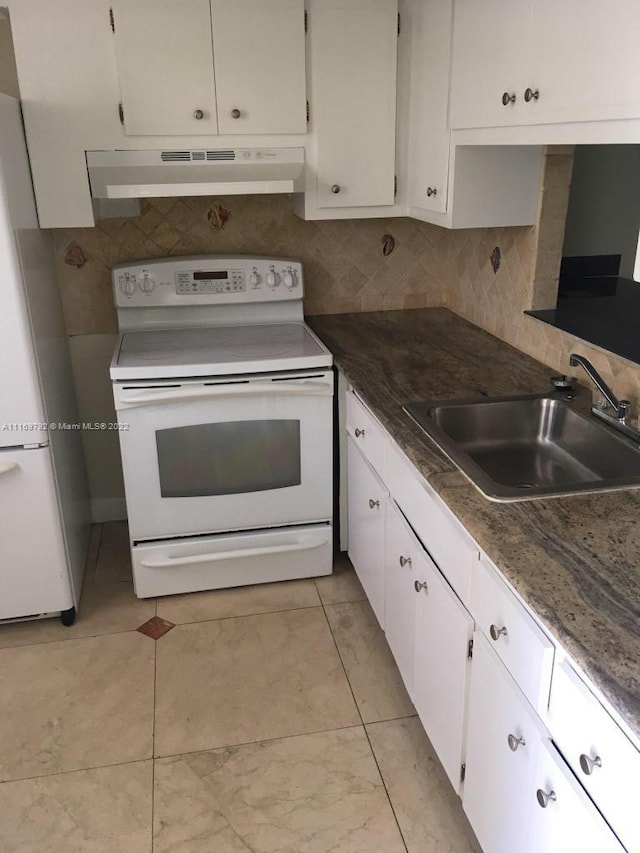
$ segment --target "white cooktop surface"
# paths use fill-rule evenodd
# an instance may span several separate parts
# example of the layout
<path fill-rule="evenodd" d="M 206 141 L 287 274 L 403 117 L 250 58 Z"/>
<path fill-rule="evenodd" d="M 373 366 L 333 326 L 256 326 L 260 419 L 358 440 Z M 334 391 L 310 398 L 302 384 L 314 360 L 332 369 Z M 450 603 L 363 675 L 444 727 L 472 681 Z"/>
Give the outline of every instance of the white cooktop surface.
<path fill-rule="evenodd" d="M 119 380 L 220 375 L 327 367 L 332 364 L 332 355 L 303 323 L 274 324 L 134 331 L 122 333 L 111 364 L 111 379 Z"/>

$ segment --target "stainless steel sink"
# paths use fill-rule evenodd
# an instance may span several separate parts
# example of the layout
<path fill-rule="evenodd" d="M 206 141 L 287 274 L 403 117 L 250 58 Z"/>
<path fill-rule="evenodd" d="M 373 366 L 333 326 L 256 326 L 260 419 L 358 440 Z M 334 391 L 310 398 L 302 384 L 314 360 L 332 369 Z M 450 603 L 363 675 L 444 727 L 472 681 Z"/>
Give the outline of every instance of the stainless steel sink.
<path fill-rule="evenodd" d="M 640 445 L 618 434 L 592 416 L 581 412 L 574 401 L 565 399 L 556 394 L 531 396 L 465 401 L 427 401 L 408 405 L 403 408 L 483 493 L 493 500 L 509 501 L 593 491 L 600 491 L 640 486 Z"/>

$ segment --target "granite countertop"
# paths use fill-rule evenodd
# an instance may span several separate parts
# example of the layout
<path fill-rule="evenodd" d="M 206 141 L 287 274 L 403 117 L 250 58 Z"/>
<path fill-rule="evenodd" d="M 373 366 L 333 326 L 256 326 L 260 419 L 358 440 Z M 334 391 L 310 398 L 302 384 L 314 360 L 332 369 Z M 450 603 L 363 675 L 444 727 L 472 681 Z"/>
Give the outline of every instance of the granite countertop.
<path fill-rule="evenodd" d="M 552 370 L 445 309 L 419 309 L 371 313 L 316 316 L 306 320 L 334 354 L 335 362 L 401 448 L 547 628 L 594 683 L 640 743 L 640 489 L 510 503 L 490 502 L 471 484 L 402 410 L 404 404 L 431 398 L 461 398 L 547 392 Z"/>

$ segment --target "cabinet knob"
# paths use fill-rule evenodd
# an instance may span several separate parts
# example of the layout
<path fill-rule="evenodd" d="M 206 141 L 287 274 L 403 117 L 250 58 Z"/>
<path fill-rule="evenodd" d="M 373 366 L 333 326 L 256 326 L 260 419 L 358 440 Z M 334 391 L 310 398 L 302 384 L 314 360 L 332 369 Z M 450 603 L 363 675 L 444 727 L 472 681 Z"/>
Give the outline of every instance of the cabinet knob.
<path fill-rule="evenodd" d="M 428 592 L 428 587 L 427 582 L 415 580 L 414 583 L 414 589 L 418 594 L 421 590 L 425 590 L 425 592 Z"/>
<path fill-rule="evenodd" d="M 507 739 L 509 748 L 512 752 L 516 752 L 520 746 L 526 746 L 526 740 L 522 737 L 518 737 L 513 734 L 509 734 Z"/>
<path fill-rule="evenodd" d="M 369 499 L 369 505 L 370 509 L 380 508 L 379 507 L 379 500 Z"/>
<path fill-rule="evenodd" d="M 507 106 L 510 104 L 514 104 L 516 100 L 516 93 L 510 93 L 505 91 L 502 96 L 502 105 Z"/>
<path fill-rule="evenodd" d="M 205 112 L 200 109 L 196 109 L 194 112 L 194 118 L 197 120 L 202 120 L 204 117 L 204 113 Z"/>
<path fill-rule="evenodd" d="M 580 754 L 579 761 L 581 769 L 586 775 L 591 775 L 595 767 L 601 767 L 602 763 L 601 759 L 598 755 L 594 758 L 586 754 Z"/>
<path fill-rule="evenodd" d="M 533 90 L 530 87 L 525 90 L 524 96 L 525 102 L 529 103 L 530 101 L 539 99 L 539 89 Z"/>
<path fill-rule="evenodd" d="M 427 190 L 427 197 L 437 196 L 437 188 L 433 187 L 428 187 Z"/>
<path fill-rule="evenodd" d="M 241 116 L 241 112 L 239 109 L 235 108 L 231 110 L 230 114 L 233 119 L 239 119 Z"/>
<path fill-rule="evenodd" d="M 536 795 L 538 803 L 542 808 L 546 808 L 549 802 L 554 802 L 557 800 L 557 796 L 553 790 L 547 792 L 540 788 L 536 790 Z"/>
<path fill-rule="evenodd" d="M 495 625 L 493 623 L 490 627 L 490 636 L 494 641 L 498 641 L 501 636 L 507 636 L 507 628 L 503 626 L 499 628 Z"/>
<path fill-rule="evenodd" d="M 401 567 L 410 566 L 411 566 L 412 562 L 411 558 L 409 557 L 407 558 L 403 556 L 399 556 L 399 563 Z"/>
<path fill-rule="evenodd" d="M 356 428 L 355 431 L 355 437 L 357 438 L 361 437 L 365 435 L 365 431 L 364 429 Z"/>
<path fill-rule="evenodd" d="M 339 193 L 341 189 L 340 185 L 335 184 L 331 186 L 331 191 L 333 194 L 337 194 Z"/>

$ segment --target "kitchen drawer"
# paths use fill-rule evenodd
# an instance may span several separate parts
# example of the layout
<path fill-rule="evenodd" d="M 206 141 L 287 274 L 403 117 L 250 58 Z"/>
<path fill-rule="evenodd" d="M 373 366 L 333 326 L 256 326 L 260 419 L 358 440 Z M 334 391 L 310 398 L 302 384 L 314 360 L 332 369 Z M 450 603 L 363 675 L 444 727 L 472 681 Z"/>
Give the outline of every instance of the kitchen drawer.
<path fill-rule="evenodd" d="M 385 449 L 387 442 L 387 433 L 355 393 L 351 390 L 346 393 L 346 423 L 347 433 L 352 436 L 363 455 L 380 476 L 385 480 Z"/>
<path fill-rule="evenodd" d="M 472 574 L 479 558 L 479 552 L 472 539 L 435 494 L 430 493 L 430 487 L 422 481 L 414 467 L 394 443 L 388 447 L 386 483 L 391 494 L 436 564 L 463 603 L 469 607 Z"/>
<path fill-rule="evenodd" d="M 549 728 L 558 747 L 583 785 L 630 853 L 640 853 L 640 821 L 638 815 L 638 781 L 640 777 L 640 753 L 566 660 L 554 667 L 549 708 Z M 599 758 L 599 765 L 590 763 Z"/>
<path fill-rule="evenodd" d="M 485 635 L 533 707 L 542 715 L 546 715 L 549 697 L 554 656 L 554 646 L 490 565 L 486 559 L 481 557 L 472 580 L 471 611 L 477 626 Z"/>

